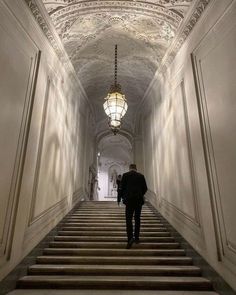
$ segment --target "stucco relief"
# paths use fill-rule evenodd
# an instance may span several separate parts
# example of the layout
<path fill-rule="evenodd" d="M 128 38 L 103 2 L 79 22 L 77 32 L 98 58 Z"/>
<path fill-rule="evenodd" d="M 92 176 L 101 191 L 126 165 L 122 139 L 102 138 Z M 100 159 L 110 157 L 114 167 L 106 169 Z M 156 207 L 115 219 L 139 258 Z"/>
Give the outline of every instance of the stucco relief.
<path fill-rule="evenodd" d="M 88 97 L 95 109 L 95 118 L 97 123 L 102 122 L 105 117 L 102 106 L 103 100 L 106 95 L 113 80 L 114 45 L 118 43 L 118 80 L 128 100 L 129 108 L 124 120 L 127 126 L 134 128 L 135 115 L 138 106 L 144 95 L 146 90 L 157 70 L 164 72 L 189 34 L 210 0 L 200 0 L 196 1 L 188 0 L 152 0 L 148 1 L 122 0 L 118 1 L 108 0 L 93 1 L 69 0 L 42 0 L 55 28 L 61 39 Z M 34 15 L 56 52 L 60 56 L 60 51 L 48 27 L 37 6 L 38 0 L 25 0 L 31 9 Z M 187 14 L 189 20 L 184 20 Z"/>

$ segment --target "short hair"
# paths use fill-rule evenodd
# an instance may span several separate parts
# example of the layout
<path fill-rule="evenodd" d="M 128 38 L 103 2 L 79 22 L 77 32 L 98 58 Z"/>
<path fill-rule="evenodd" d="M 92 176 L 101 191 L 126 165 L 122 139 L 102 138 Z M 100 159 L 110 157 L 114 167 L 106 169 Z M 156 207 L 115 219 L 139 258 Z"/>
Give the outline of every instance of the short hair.
<path fill-rule="evenodd" d="M 130 164 L 129 167 L 130 170 L 137 170 L 136 164 Z"/>

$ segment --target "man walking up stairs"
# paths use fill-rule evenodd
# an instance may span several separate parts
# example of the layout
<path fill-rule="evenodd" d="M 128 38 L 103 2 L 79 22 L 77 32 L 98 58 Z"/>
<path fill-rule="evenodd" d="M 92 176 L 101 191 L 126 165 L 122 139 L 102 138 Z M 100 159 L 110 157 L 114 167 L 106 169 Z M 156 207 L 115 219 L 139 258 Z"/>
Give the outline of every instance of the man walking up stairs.
<path fill-rule="evenodd" d="M 54 237 L 54 241 L 50 242 L 49 247 L 44 249 L 42 256 L 37 257 L 36 264 L 29 267 L 28 275 L 18 280 L 18 288 L 25 289 L 79 289 L 78 294 L 88 294 L 85 289 L 94 291 L 90 294 L 122 294 L 116 290 L 130 290 L 126 294 L 131 294 L 131 290 L 135 290 L 139 294 L 153 294 L 151 290 L 163 290 L 182 291 L 187 290 L 196 291 L 200 294 L 213 294 L 211 282 L 201 276 L 201 270 L 192 264 L 192 259 L 186 256 L 184 251 L 167 230 L 164 219 L 152 211 L 147 205 L 143 205 L 140 239 L 143 243 L 133 245 L 131 249 L 125 249 L 127 240 L 125 222 L 125 208 L 117 206 L 116 202 L 84 202 L 71 213 L 66 216 L 58 226 L 58 234 Z M 101 290 L 113 290 L 102 293 Z M 180 294 L 174 292 L 170 294 Z"/>

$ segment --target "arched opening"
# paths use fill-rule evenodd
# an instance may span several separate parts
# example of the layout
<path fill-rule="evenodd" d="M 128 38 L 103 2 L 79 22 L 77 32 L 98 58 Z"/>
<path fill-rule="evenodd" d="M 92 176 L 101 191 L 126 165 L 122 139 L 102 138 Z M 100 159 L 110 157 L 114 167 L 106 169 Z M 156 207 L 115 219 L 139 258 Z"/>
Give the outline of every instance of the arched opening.
<path fill-rule="evenodd" d="M 115 201 L 117 197 L 117 187 L 116 182 L 118 174 L 122 174 L 128 170 L 128 165 L 132 162 L 133 158 L 133 150 L 130 142 L 124 135 L 120 134 L 114 136 L 109 134 L 101 139 L 98 145 L 98 200 L 104 200 Z"/>

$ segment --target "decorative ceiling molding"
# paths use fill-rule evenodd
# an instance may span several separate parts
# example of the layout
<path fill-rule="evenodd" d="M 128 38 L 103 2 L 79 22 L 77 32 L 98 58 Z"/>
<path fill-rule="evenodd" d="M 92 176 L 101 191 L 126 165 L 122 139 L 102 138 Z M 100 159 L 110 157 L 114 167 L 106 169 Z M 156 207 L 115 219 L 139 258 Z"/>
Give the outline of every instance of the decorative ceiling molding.
<path fill-rule="evenodd" d="M 135 130 L 135 121 L 136 113 L 143 101 L 153 80 L 159 75 L 164 74 L 207 6 L 211 0 L 116 0 L 86 0 L 25 0 L 41 28 L 57 54 L 63 63 L 63 53 L 65 49 L 80 81 L 94 110 L 94 116 L 98 133 L 105 128 L 106 124 L 100 124 L 105 118 L 104 112 L 102 108 L 103 100 L 112 81 L 113 73 L 113 45 L 118 43 L 118 66 L 119 70 L 118 79 L 127 98 L 129 107 L 123 123 L 125 128 L 131 132 Z"/>
<path fill-rule="evenodd" d="M 71 19 L 72 17 L 77 18 L 82 15 L 87 14 L 91 14 L 99 12 L 117 12 L 122 13 L 127 11 L 133 14 L 138 13 L 144 15 L 148 15 L 154 17 L 162 18 L 168 20 L 169 23 L 176 28 L 177 28 L 179 24 L 183 18 L 180 14 L 161 5 L 151 4 L 147 2 L 125 1 L 104 1 L 91 1 L 72 3 L 65 7 L 59 7 L 55 12 L 49 13 L 55 26 L 56 27 L 67 19 Z"/>
<path fill-rule="evenodd" d="M 62 56 L 62 53 L 60 48 L 59 48 L 57 40 L 54 37 L 46 21 L 44 15 L 43 17 L 42 11 L 39 7 L 35 0 L 25 0 L 26 3 L 30 9 L 34 17 L 41 28 L 44 34 L 49 41 L 51 45 L 55 51 L 59 58 L 63 57 Z"/>
<path fill-rule="evenodd" d="M 190 15 L 188 20 L 184 23 L 184 25 L 180 30 L 174 41 L 168 50 L 163 58 L 162 62 L 159 69 L 156 71 L 159 73 L 164 73 L 170 64 L 171 64 L 175 57 L 177 53 L 187 38 L 189 36 L 195 25 L 210 2 L 212 0 L 202 0 L 198 1 Z"/>
<path fill-rule="evenodd" d="M 48 9 L 53 21 L 57 21 L 71 13 L 82 11 L 87 9 L 87 14 L 91 9 L 95 11 L 99 10 L 99 6 L 105 7 L 107 9 L 115 9 L 124 11 L 125 10 L 133 9 L 132 13 L 137 10 L 141 13 L 147 13 L 165 15 L 170 20 L 178 27 L 178 23 L 184 18 L 180 16 L 180 12 L 174 11 L 174 5 L 179 5 L 184 4 L 191 3 L 191 0 L 187 1 L 180 1 L 176 0 L 168 1 L 155 1 L 161 4 L 153 4 L 153 1 L 148 2 L 140 1 L 91 1 L 81 2 L 77 0 L 50 1 L 44 0 L 46 7 L 50 4 L 57 8 L 53 9 Z M 192 13 L 191 17 L 188 22 L 184 24 L 181 36 L 175 42 L 175 44 L 170 52 L 169 50 L 163 59 L 161 67 L 163 72 L 173 60 L 176 54 L 190 33 L 208 4 L 212 0 L 198 0 L 195 10 Z M 61 57 L 61 50 L 51 31 L 47 22 L 46 22 L 41 10 L 38 5 L 37 0 L 25 0 L 35 18 L 42 30 L 54 49 L 58 56 Z M 75 20 L 74 19 L 67 22 L 65 31 L 72 26 Z M 161 5 L 166 5 L 170 3 L 172 6 L 168 5 L 169 9 Z"/>

